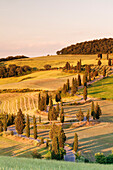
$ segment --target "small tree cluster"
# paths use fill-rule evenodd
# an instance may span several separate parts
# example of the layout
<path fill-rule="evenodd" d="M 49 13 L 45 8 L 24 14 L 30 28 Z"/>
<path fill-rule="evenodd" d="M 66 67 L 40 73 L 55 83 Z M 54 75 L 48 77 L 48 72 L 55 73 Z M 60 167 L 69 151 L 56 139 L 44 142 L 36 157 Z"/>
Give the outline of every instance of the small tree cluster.
<path fill-rule="evenodd" d="M 102 114 L 100 107 L 97 102 L 95 107 L 94 104 L 94 102 L 92 100 L 91 111 L 91 115 L 93 118 L 94 119 L 99 119 Z"/>
<path fill-rule="evenodd" d="M 61 100 L 61 94 L 59 90 L 57 93 L 56 91 L 55 98 L 56 102 L 62 101 Z"/>
<path fill-rule="evenodd" d="M 61 127 L 54 125 L 56 124 L 52 124 L 49 135 L 50 135 L 50 139 L 52 139 L 52 150 L 51 155 L 52 153 L 52 159 L 60 159 L 58 160 L 63 159 L 63 149 L 64 151 L 63 147 L 64 149 L 64 144 L 66 140 L 66 136 L 62 127 L 60 126 Z"/>
<path fill-rule="evenodd" d="M 68 62 L 67 61 L 64 68 L 67 70 L 70 70 L 70 63 Z"/>
<path fill-rule="evenodd" d="M 84 115 L 82 111 L 81 112 L 81 107 L 78 113 L 76 113 L 76 116 L 79 121 L 83 121 L 84 119 Z"/>

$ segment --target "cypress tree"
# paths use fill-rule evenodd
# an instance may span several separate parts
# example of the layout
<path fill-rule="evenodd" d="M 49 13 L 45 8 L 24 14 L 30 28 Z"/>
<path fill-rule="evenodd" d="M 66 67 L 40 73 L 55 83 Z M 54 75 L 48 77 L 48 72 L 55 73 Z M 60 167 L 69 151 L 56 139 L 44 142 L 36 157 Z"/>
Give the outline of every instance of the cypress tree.
<path fill-rule="evenodd" d="M 111 59 L 109 57 L 108 62 L 108 66 L 111 66 Z"/>
<path fill-rule="evenodd" d="M 91 73 L 88 73 L 88 80 L 91 81 Z"/>
<path fill-rule="evenodd" d="M 52 140 L 54 136 L 58 136 L 58 126 L 54 123 L 53 122 L 49 132 L 49 138 Z"/>
<path fill-rule="evenodd" d="M 73 146 L 73 149 L 76 153 L 78 149 L 78 137 L 77 133 L 75 133 Z"/>
<path fill-rule="evenodd" d="M 94 102 L 92 100 L 91 109 L 91 115 L 93 118 L 94 119 L 95 119 L 95 115 L 94 106 Z"/>
<path fill-rule="evenodd" d="M 81 72 L 81 60 L 80 58 L 79 65 L 79 72 Z"/>
<path fill-rule="evenodd" d="M 40 103 L 41 97 L 39 92 L 38 97 L 38 110 L 40 110 Z"/>
<path fill-rule="evenodd" d="M 37 117 L 33 116 L 33 125 L 34 135 L 34 139 L 37 139 L 37 127 L 36 122 L 36 118 Z"/>
<path fill-rule="evenodd" d="M 30 137 L 30 126 L 29 115 L 27 113 L 26 124 L 26 137 Z"/>
<path fill-rule="evenodd" d="M 55 96 L 55 98 L 56 102 L 62 101 L 61 100 L 61 96 L 60 91 L 58 91 Z"/>
<path fill-rule="evenodd" d="M 57 120 L 57 115 L 55 107 L 52 107 L 51 114 L 51 120 Z"/>
<path fill-rule="evenodd" d="M 65 83 L 63 86 L 62 92 L 64 95 L 67 91 L 67 85 Z"/>
<path fill-rule="evenodd" d="M 41 123 L 41 116 L 39 116 L 39 123 Z"/>
<path fill-rule="evenodd" d="M 106 75 L 106 68 L 104 66 L 103 73 L 103 77 L 107 76 Z"/>
<path fill-rule="evenodd" d="M 95 111 L 95 115 L 96 119 L 99 119 L 102 114 L 100 107 L 98 104 L 98 101 L 96 104 Z"/>
<path fill-rule="evenodd" d="M 60 108 L 59 107 L 59 103 L 57 102 L 56 110 L 57 116 L 59 116 L 59 112 Z"/>
<path fill-rule="evenodd" d="M 78 85 L 76 77 L 74 80 L 74 83 L 75 87 L 77 93 L 78 90 Z"/>
<path fill-rule="evenodd" d="M 88 109 L 86 117 L 86 118 L 89 123 L 89 116 L 90 118 L 89 113 L 89 109 Z"/>
<path fill-rule="evenodd" d="M 70 90 L 70 86 L 69 79 L 67 79 L 67 85 L 66 83 L 67 87 L 67 91 L 69 91 Z"/>
<path fill-rule="evenodd" d="M 20 108 L 15 119 L 15 126 L 18 134 L 22 134 L 25 127 L 25 119 L 23 114 L 22 113 L 21 109 Z"/>
<path fill-rule="evenodd" d="M 54 136 L 52 142 L 52 159 L 58 159 L 59 152 L 59 148 L 58 137 L 56 136 Z"/>
<path fill-rule="evenodd" d="M 49 96 L 47 91 L 45 96 L 46 104 L 47 106 L 49 103 Z"/>
<path fill-rule="evenodd" d="M 87 86 L 87 74 L 84 74 L 83 77 L 83 86 Z"/>
<path fill-rule="evenodd" d="M 40 99 L 40 111 L 41 111 L 45 110 L 45 112 L 47 108 L 46 105 L 46 99 L 43 95 Z"/>
<path fill-rule="evenodd" d="M 64 148 L 64 144 L 66 140 L 66 136 L 62 127 L 61 125 L 58 132 L 58 136 L 59 146 L 60 147 Z"/>
<path fill-rule="evenodd" d="M 60 122 L 63 123 L 64 123 L 64 110 L 61 106 L 60 117 Z"/>
<path fill-rule="evenodd" d="M 48 118 L 49 122 L 51 119 L 51 112 L 53 105 L 52 97 L 50 95 L 49 101 L 49 105 Z"/>
<path fill-rule="evenodd" d="M 6 115 L 4 116 L 3 125 L 4 131 L 7 131 L 7 120 Z"/>
<path fill-rule="evenodd" d="M 83 97 L 86 102 L 87 99 L 87 88 L 88 87 L 84 86 Z"/>
<path fill-rule="evenodd" d="M 72 84 L 71 91 L 72 97 L 76 92 L 76 86 L 74 78 L 72 80 Z"/>
<path fill-rule="evenodd" d="M 0 133 L 3 132 L 3 124 L 0 120 Z"/>
<path fill-rule="evenodd" d="M 78 76 L 78 86 L 81 86 L 81 77 L 79 73 Z"/>
<path fill-rule="evenodd" d="M 98 62 L 98 66 L 100 66 L 102 64 L 99 58 Z"/>

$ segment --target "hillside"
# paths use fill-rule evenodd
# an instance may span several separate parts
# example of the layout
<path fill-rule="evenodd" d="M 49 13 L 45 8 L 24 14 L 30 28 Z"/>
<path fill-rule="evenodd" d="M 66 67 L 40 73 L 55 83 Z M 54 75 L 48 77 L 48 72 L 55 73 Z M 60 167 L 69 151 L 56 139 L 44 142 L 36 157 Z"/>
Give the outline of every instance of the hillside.
<path fill-rule="evenodd" d="M 101 170 L 99 169 L 104 170 L 109 170 L 113 169 L 113 165 L 109 165 L 93 164 L 95 163 L 91 164 L 83 163 L 65 162 L 63 161 L 47 160 L 32 159 L 24 158 L 17 158 L 3 157 L 4 156 L 0 157 L 0 165 L 1 169 L 5 169 L 10 170 L 14 169 L 18 170 L 22 169 L 26 170 L 33 169 L 33 170 L 38 169 L 44 170 L 47 169 L 45 170 L 53 169 L 58 170 L 56 169 L 61 170 L 75 170 L 73 169 L 80 170 L 89 170 L 87 169 L 94 170 Z"/>
<path fill-rule="evenodd" d="M 76 45 L 72 45 L 62 49 L 62 50 L 55 52 L 59 55 L 60 54 L 94 54 L 103 53 L 101 54 L 113 53 L 113 38 L 108 38 L 110 39 L 105 38 L 103 39 L 98 39 L 100 40 L 96 39 L 98 40 L 87 41 L 75 44 Z"/>

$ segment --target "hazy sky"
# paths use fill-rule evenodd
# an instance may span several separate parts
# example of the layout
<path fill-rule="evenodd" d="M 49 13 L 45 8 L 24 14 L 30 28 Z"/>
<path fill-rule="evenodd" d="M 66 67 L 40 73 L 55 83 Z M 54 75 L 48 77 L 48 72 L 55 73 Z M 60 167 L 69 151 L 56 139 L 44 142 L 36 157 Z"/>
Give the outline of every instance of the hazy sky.
<path fill-rule="evenodd" d="M 29 56 L 35 56 L 51 54 L 55 54 L 56 51 L 66 46 L 73 44 L 77 42 L 94 39 L 106 37 L 113 37 L 113 0 L 0 0 L 0 57 L 3 57 L 11 55 L 23 54 Z"/>

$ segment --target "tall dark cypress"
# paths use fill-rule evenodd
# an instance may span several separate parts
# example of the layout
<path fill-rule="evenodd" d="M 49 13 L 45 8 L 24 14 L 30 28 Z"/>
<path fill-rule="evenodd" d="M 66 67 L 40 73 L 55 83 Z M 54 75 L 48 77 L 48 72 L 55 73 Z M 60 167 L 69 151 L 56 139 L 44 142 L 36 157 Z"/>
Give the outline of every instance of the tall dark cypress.
<path fill-rule="evenodd" d="M 87 88 L 88 87 L 84 86 L 83 97 L 86 102 L 87 99 Z"/>
<path fill-rule="evenodd" d="M 33 127 L 34 135 L 34 139 L 37 139 L 37 127 L 36 122 L 36 118 L 37 117 L 33 116 Z"/>
<path fill-rule="evenodd" d="M 30 137 L 30 126 L 29 115 L 27 113 L 26 122 L 26 136 L 29 137 Z"/>

